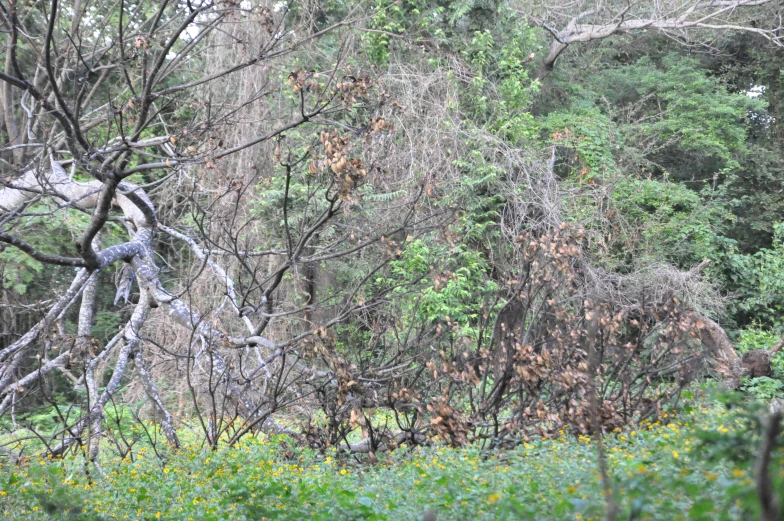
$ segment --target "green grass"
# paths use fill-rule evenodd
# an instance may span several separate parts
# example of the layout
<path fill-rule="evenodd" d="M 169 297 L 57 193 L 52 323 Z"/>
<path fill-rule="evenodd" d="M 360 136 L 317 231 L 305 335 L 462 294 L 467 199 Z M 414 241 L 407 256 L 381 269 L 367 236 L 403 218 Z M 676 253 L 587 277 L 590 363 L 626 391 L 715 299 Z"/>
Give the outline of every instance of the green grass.
<path fill-rule="evenodd" d="M 104 478 L 81 459 L 31 461 L 25 466 L 0 469 L 0 518 L 5 519 L 255 519 L 370 519 L 415 520 L 431 508 L 440 519 L 515 519 L 570 520 L 601 519 L 604 508 L 596 462 L 596 447 L 590 439 L 564 435 L 557 439 L 531 441 L 514 450 L 488 454 L 470 447 L 457 450 L 444 447 L 404 448 L 380 456 L 380 464 L 373 466 L 331 452 L 293 451 L 280 440 L 249 439 L 240 447 L 213 452 L 194 448 L 171 454 L 163 463 L 147 449 L 136 453 L 132 461 L 107 458 L 103 463 Z M 655 423 L 605 437 L 605 445 L 622 519 L 672 520 L 677 519 L 758 519 L 752 471 L 756 441 L 752 417 L 730 412 L 720 405 L 708 405 L 671 417 L 668 425 Z M 778 465 L 775 469 L 776 485 L 782 487 Z M 776 465 L 783 463 L 784 454 L 776 453 Z"/>

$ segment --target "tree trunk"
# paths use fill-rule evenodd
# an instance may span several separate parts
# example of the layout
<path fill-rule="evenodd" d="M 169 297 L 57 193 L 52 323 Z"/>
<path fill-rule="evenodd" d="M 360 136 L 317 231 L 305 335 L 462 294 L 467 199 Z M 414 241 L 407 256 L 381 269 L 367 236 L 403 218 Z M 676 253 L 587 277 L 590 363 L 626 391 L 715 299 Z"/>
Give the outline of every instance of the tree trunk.
<path fill-rule="evenodd" d="M 746 372 L 741 359 L 723 328 L 716 322 L 708 317 L 697 312 L 692 312 L 697 324 L 702 326 L 699 331 L 700 339 L 702 343 L 710 352 L 712 356 L 715 370 L 721 376 L 725 386 L 731 389 L 737 387 L 741 378 Z"/>

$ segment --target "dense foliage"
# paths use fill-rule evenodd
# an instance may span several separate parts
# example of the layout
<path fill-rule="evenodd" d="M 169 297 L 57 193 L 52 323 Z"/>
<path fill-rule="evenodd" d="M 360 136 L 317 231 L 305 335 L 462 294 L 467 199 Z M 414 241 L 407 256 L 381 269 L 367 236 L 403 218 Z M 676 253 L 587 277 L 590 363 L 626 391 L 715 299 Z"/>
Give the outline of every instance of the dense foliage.
<path fill-rule="evenodd" d="M 180 453 L 168 453 L 161 461 L 148 445 L 122 460 L 118 458 L 105 462 L 106 477 L 97 476 L 82 456 L 64 461 L 37 459 L 22 467 L 3 467 L 0 504 L 5 519 L 271 519 L 418 519 L 428 510 L 450 519 L 601 519 L 604 510 L 593 439 L 557 434 L 552 439 L 531 439 L 515 450 L 487 453 L 473 446 L 457 450 L 444 447 L 402 447 L 372 467 L 342 458 L 333 448 L 321 453 L 293 448 L 285 439 L 250 438 L 240 446 L 212 452 L 190 444 Z M 635 429 L 615 433 L 605 439 L 608 463 L 612 469 L 614 491 L 624 517 L 653 520 L 753 519 L 758 515 L 753 469 L 753 455 L 757 440 L 753 416 L 714 403 L 663 417 L 661 421 L 646 422 Z M 777 463 L 784 464 L 784 455 L 776 453 Z"/>
<path fill-rule="evenodd" d="M 753 458 L 779 464 L 777 399 L 784 398 L 784 74 L 781 1 L 663 0 L 654 2 L 407 0 L 269 2 L 249 0 L 18 2 L 0 1 L 0 225 L 0 502 L 6 516 L 96 518 L 260 518 L 414 519 L 431 509 L 454 518 L 703 519 L 774 518 L 779 508 L 768 488 L 781 488 L 781 476 Z M 745 419 L 694 393 L 702 386 L 738 389 Z M 770 414 L 754 409 L 756 402 L 774 403 Z"/>

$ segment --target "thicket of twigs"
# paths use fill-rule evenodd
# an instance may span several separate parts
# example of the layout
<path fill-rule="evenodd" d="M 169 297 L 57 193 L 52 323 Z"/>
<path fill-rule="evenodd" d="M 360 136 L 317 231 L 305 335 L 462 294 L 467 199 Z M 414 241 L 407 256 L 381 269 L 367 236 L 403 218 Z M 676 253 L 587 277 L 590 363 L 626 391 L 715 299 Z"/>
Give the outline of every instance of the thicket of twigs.
<path fill-rule="evenodd" d="M 59 455 L 83 446 L 96 462 L 101 447 L 127 453 L 137 437 L 163 436 L 171 447 L 180 447 L 179 430 L 194 428 L 208 445 L 233 444 L 259 430 L 288 433 L 302 444 L 374 453 L 399 443 L 421 443 L 435 436 L 455 446 L 482 439 L 489 446 L 511 446 L 534 434 L 599 432 L 654 417 L 677 399 L 683 386 L 711 369 L 716 355 L 700 343 L 698 312 L 714 295 L 698 278 L 668 268 L 617 275 L 602 271 L 584 251 L 584 235 L 562 217 L 563 191 L 553 170 L 552 151 L 514 147 L 469 120 L 460 104 L 461 58 L 391 60 L 386 71 L 351 64 L 363 43 L 363 25 L 349 12 L 343 20 L 323 28 L 311 15 L 280 4 L 251 7 L 232 2 L 121 7 L 120 19 L 93 11 L 69 11 L 55 2 L 46 11 L 10 4 L 2 10 L 9 65 L 1 78 L 19 104 L 13 113 L 21 138 L 4 149 L 2 243 L 35 260 L 35 269 L 52 277 L 52 294 L 6 303 L 3 313 L 9 328 L 0 350 L 0 401 L 7 448 L 15 456 L 28 443 L 37 450 Z M 54 418 L 45 429 L 16 421 L 17 415 L 42 407 Z M 108 312 L 120 317 L 108 338 L 92 336 L 97 317 Z M 467 254 L 460 244 L 471 244 L 471 269 L 454 270 L 448 258 Z M 125 415 L 132 415 L 144 430 L 130 429 Z"/>

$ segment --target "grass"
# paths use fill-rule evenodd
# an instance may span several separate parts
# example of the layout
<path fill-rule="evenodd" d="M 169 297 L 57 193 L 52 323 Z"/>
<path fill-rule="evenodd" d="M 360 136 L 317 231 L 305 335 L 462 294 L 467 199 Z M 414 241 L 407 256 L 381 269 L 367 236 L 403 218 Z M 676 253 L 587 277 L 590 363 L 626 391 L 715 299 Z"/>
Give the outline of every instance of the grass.
<path fill-rule="evenodd" d="M 102 465 L 104 477 L 81 458 L 29 461 L 26 466 L 0 468 L 0 517 L 9 520 L 33 519 L 204 520 L 233 519 L 417 520 L 430 508 L 440 519 L 488 519 L 575 520 L 602 519 L 604 507 L 596 461 L 596 446 L 589 438 L 564 435 L 556 439 L 532 440 L 513 450 L 487 454 L 474 447 L 455 449 L 443 447 L 402 448 L 382 456 L 375 467 L 332 452 L 321 454 L 308 450 L 292 450 L 283 439 L 248 439 L 239 447 L 212 452 L 194 447 L 178 453 L 169 453 L 165 463 L 143 448 L 132 459 L 107 458 Z M 621 514 L 618 519 L 662 520 L 689 519 L 758 519 L 755 489 L 752 475 L 755 441 L 754 415 L 740 409 L 738 413 L 717 404 L 708 404 L 653 423 L 605 437 L 605 446 Z M 776 465 L 784 464 L 784 454 L 776 453 Z M 776 486 L 781 488 L 781 475 L 776 467 Z"/>

